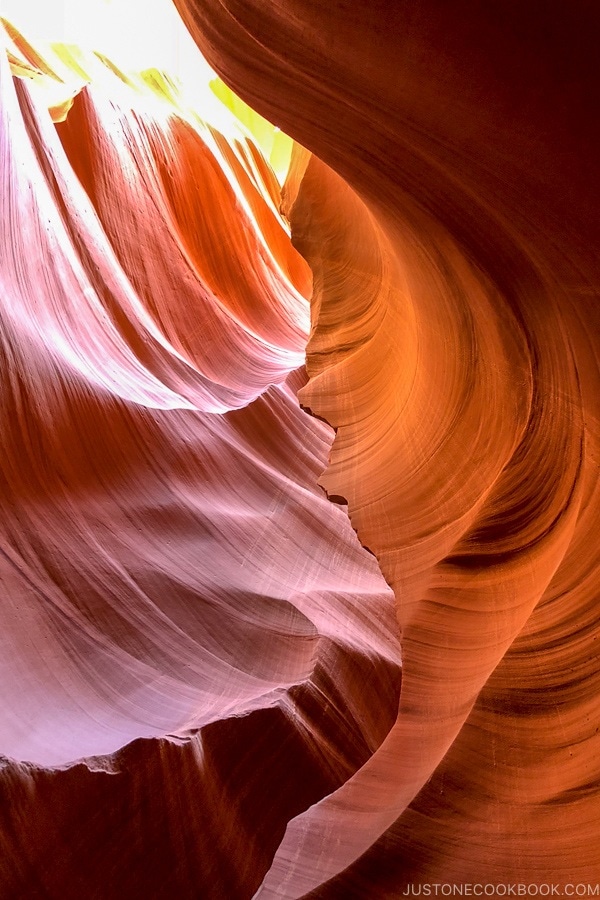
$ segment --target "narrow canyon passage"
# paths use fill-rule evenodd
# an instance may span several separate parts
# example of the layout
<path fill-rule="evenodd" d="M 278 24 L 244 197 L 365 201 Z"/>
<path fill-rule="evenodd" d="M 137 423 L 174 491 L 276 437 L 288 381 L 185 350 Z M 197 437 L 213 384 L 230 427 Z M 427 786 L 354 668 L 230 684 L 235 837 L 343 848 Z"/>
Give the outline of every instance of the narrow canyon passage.
<path fill-rule="evenodd" d="M 600 882 L 598 573 L 600 354 L 597 69 L 600 13 L 588 3 L 371 2 L 296 0 L 176 0 L 177 9 L 202 53 L 223 81 L 214 91 L 246 120 L 212 121 L 207 110 L 187 106 L 174 80 L 152 69 L 133 76 L 105 58 L 60 45 L 41 51 L 8 26 L 1 60 L 2 238 L 1 554 L 0 895 L 10 897 L 365 898 L 394 898 L 432 884 L 551 885 L 559 892 Z M 294 140 L 286 180 L 275 169 L 273 148 L 282 133 Z M 269 126 L 231 97 L 225 84 L 274 125 Z"/>

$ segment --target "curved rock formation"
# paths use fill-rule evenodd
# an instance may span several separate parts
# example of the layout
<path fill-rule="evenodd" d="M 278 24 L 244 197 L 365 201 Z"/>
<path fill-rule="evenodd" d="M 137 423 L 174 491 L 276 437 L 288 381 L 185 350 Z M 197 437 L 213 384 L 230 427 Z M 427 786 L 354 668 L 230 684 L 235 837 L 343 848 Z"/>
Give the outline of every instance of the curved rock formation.
<path fill-rule="evenodd" d="M 208 60 L 240 95 L 321 158 L 310 161 L 291 216 L 294 241 L 313 269 L 315 289 L 313 329 L 308 349 L 309 382 L 300 401 L 337 428 L 330 464 L 322 482 L 330 493 L 346 497 L 358 536 L 375 554 L 395 593 L 402 636 L 403 676 L 399 715 L 386 741 L 352 780 L 290 823 L 259 896 L 395 896 L 409 883 L 451 881 L 597 881 L 600 865 L 593 824 L 600 811 L 597 696 L 600 673 L 596 636 L 598 473 L 598 180 L 594 175 L 599 131 L 595 113 L 597 10 L 588 4 L 522 4 L 349 3 L 177 0 L 178 7 Z"/>
<path fill-rule="evenodd" d="M 99 60 L 89 85 L 83 69 L 66 120 L 54 127 L 35 79 L 58 75 L 42 71 L 25 44 L 26 59 L 1 57 L 2 229 L 0 252 L 3 393 L 0 413 L 2 517 L 0 567 L 2 580 L 0 733 L 2 810 L 0 883 L 2 896 L 160 896 L 251 896 L 259 885 L 289 819 L 344 782 L 381 744 L 397 710 L 400 655 L 392 595 L 371 555 L 361 547 L 343 508 L 329 502 L 316 480 L 326 464 L 332 429 L 301 411 L 296 394 L 307 380 L 302 366 L 309 321 L 310 269 L 291 244 L 275 176 L 255 143 L 239 129 L 226 134 L 180 108 L 168 82 L 151 72 L 138 85 Z M 148 862 L 154 844 L 165 848 Z"/>
<path fill-rule="evenodd" d="M 170 83 L 153 74 L 136 84 L 114 69 L 88 79 L 81 60 L 75 94 L 54 105 L 41 100 L 34 84 L 61 75 L 15 35 L 2 69 L 2 404 L 2 738 L 0 884 L 5 896 L 252 898 L 390 898 L 432 884 L 596 885 L 600 880 L 598 583 L 600 346 L 596 87 L 600 13 L 590 4 L 407 0 L 321 4 L 310 0 L 175 0 L 210 65 L 253 107 L 298 141 L 282 196 L 266 160 L 248 135 L 220 131 L 181 107 Z"/>

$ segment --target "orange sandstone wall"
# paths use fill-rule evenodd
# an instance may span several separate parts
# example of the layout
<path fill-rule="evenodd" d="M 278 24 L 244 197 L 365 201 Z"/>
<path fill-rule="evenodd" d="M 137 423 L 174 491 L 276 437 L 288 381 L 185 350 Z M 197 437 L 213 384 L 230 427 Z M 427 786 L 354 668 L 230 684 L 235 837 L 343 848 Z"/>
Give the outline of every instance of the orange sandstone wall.
<path fill-rule="evenodd" d="M 313 326 L 308 346 L 308 382 L 300 401 L 338 429 L 323 482 L 329 493 L 348 498 L 350 517 L 362 543 L 374 552 L 395 595 L 404 665 L 398 717 L 385 742 L 353 780 L 290 823 L 259 896 L 396 897 L 407 884 L 448 881 L 597 881 L 600 873 L 597 844 L 600 663 L 598 653 L 598 434 L 600 321 L 597 302 L 600 181 L 595 170 L 598 143 L 596 38 L 600 24 L 597 7 L 586 3 L 295 2 L 178 0 L 177 6 L 207 58 L 237 92 L 314 153 L 291 214 L 293 240 L 314 270 Z"/>
<path fill-rule="evenodd" d="M 1 59 L 0 424 L 0 684 L 0 896 L 76 898 L 397 898 L 411 886 L 446 883 L 591 884 L 600 882 L 598 571 L 599 349 L 597 42 L 600 14 L 588 3 L 367 2 L 296 0 L 177 0 L 176 4 L 207 59 L 242 97 L 300 143 L 284 194 L 251 138 L 233 138 L 177 107 L 152 105 L 119 73 L 109 69 L 49 117 L 30 79 L 55 76 L 34 50 L 18 40 Z"/>

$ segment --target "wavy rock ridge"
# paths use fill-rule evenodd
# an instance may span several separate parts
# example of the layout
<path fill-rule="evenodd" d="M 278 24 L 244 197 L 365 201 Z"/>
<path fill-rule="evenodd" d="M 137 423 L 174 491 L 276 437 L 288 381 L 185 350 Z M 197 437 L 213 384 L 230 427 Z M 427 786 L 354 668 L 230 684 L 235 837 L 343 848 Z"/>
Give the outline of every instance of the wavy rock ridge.
<path fill-rule="evenodd" d="M 306 381 L 303 364 L 309 321 L 310 269 L 291 244 L 288 225 L 279 212 L 280 186 L 257 144 L 241 128 L 220 131 L 180 105 L 174 86 L 154 72 L 135 82 L 98 58 L 81 60 L 62 47 L 56 59 L 44 61 L 15 32 L 2 58 L 2 372 L 2 650 L 1 751 L 2 755 L 2 896 L 174 896 L 249 896 L 256 890 L 290 818 L 341 784 L 382 742 L 397 708 L 400 658 L 392 595 L 371 555 L 361 548 L 343 509 L 330 503 L 316 482 L 330 451 L 332 429 L 302 412 L 295 394 Z M 46 109 L 48 79 L 61 84 L 69 105 Z"/>
<path fill-rule="evenodd" d="M 315 275 L 314 323 L 308 347 L 308 382 L 300 401 L 338 429 L 329 466 L 321 481 L 330 493 L 345 496 L 361 542 L 373 551 L 395 593 L 404 663 L 399 715 L 385 742 L 354 779 L 290 823 L 259 896 L 397 896 L 406 884 L 445 881 L 597 881 L 600 865 L 593 823 L 598 818 L 598 653 L 597 648 L 598 508 L 598 206 L 595 38 L 600 22 L 590 4 L 458 4 L 412 3 L 329 4 L 178 0 L 177 6 L 208 60 L 240 95 L 314 153 L 292 212 L 292 234 Z"/>
<path fill-rule="evenodd" d="M 281 897 L 398 897 L 410 885 L 440 882 L 591 883 L 600 882 L 597 591 L 599 345 L 595 86 L 598 12 L 587 4 L 440 4 L 179 0 L 175 3 L 209 62 L 235 91 L 312 153 L 296 148 L 284 195 L 254 142 L 222 133 L 181 109 L 168 84 L 158 85 L 167 112 L 115 71 L 94 79 L 50 119 L 25 68 L 40 64 L 15 46 L 2 78 L 4 235 L 2 260 L 5 410 L 2 414 L 5 590 L 3 735 L 4 857 L 20 864 L 1 868 L 6 895 L 79 896 L 93 884 L 98 896 Z M 77 845 L 61 858 L 48 858 L 77 828 Z"/>

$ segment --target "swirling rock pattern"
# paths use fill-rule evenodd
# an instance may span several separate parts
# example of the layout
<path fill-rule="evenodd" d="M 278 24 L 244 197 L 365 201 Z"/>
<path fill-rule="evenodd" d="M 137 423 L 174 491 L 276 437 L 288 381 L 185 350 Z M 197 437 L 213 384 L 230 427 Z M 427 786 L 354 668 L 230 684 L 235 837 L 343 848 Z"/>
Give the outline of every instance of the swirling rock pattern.
<path fill-rule="evenodd" d="M 375 553 L 395 593 L 402 638 L 403 674 L 399 715 L 385 742 L 354 778 L 290 823 L 259 896 L 396 896 L 408 882 L 598 879 L 600 864 L 593 822 L 598 819 L 598 686 L 600 671 L 597 646 L 598 512 L 598 202 L 595 38 L 600 22 L 590 4 L 519 4 L 349 3 L 177 0 L 177 5 L 209 61 L 244 98 L 321 158 L 310 161 L 292 213 L 292 236 L 315 274 L 313 329 L 308 348 L 308 382 L 300 401 L 338 429 L 324 484 L 330 493 L 345 497 L 359 538 Z"/>
<path fill-rule="evenodd" d="M 279 213 L 279 185 L 256 144 L 241 132 L 228 135 L 178 108 L 168 86 L 151 74 L 147 91 L 100 62 L 97 77 L 78 86 L 66 119 L 55 127 L 27 66 L 41 73 L 30 51 L 25 60 L 2 58 L 2 373 L 2 636 L 0 730 L 2 811 L 1 896 L 190 896 L 252 896 L 291 817 L 343 783 L 376 750 L 392 723 L 398 703 L 400 653 L 393 599 L 373 557 L 361 547 L 343 508 L 329 502 L 317 481 L 329 454 L 333 431 L 301 410 L 296 394 L 307 379 L 302 366 L 309 322 L 310 268 L 290 243 L 288 226 Z"/>
<path fill-rule="evenodd" d="M 2 879 L 8 896 L 119 896 L 395 898 L 411 884 L 442 882 L 600 882 L 598 567 L 599 370 L 596 53 L 600 14 L 590 4 L 390 2 L 318 4 L 312 0 L 175 0 L 207 60 L 242 97 L 298 141 L 283 199 L 259 151 L 179 112 L 162 115 L 142 102 L 119 77 L 83 88 L 55 130 L 22 71 L 16 85 L 3 73 L 3 223 L 3 364 L 7 386 L 3 416 L 4 703 L 3 851 Z M 293 249 L 279 213 L 280 200 L 291 223 Z M 307 336 L 307 376 L 300 370 Z"/>

